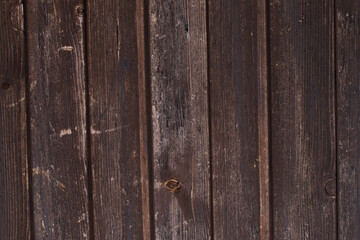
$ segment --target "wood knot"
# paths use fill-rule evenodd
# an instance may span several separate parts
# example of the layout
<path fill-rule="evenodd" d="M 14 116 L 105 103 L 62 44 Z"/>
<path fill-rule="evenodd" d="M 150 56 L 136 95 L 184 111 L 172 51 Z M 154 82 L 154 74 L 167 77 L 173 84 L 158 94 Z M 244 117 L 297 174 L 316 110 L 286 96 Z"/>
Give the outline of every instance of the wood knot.
<path fill-rule="evenodd" d="M 74 10 L 75 12 L 76 20 L 75 18 L 75 23 L 76 25 L 81 27 L 83 22 L 83 16 L 85 9 L 84 11 L 84 6 L 81 4 L 77 4 L 79 5 L 76 5 Z"/>
<path fill-rule="evenodd" d="M 80 4 L 75 7 L 75 12 L 76 16 L 82 16 L 84 12 L 84 8 L 82 4 Z"/>
<path fill-rule="evenodd" d="M 174 178 L 172 178 L 168 179 L 164 184 L 164 186 L 168 191 L 172 192 L 175 192 L 179 190 L 181 185 L 180 181 L 178 181 L 178 180 Z"/>
<path fill-rule="evenodd" d="M 11 25 L 14 30 L 19 32 L 23 32 L 24 30 L 24 18 L 23 7 L 23 3 L 21 3 L 15 6 L 11 9 L 11 16 L 10 14 L 11 21 Z"/>
<path fill-rule="evenodd" d="M 327 195 L 331 197 L 335 197 L 336 195 L 336 183 L 335 179 L 328 179 L 325 183 L 325 191 Z"/>

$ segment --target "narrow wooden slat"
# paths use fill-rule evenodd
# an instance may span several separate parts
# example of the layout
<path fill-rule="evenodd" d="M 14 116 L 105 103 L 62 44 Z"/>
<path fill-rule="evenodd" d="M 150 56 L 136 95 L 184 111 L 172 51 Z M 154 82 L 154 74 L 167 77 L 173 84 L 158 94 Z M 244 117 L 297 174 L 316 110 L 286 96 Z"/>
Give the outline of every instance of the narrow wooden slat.
<path fill-rule="evenodd" d="M 264 0 L 257 0 L 257 48 L 258 86 L 258 125 L 259 147 L 259 159 L 258 157 L 259 165 L 259 179 L 260 185 L 259 189 L 260 193 L 260 240 L 269 240 L 272 236 L 272 224 L 270 191 L 271 187 L 270 170 L 270 156 L 269 143 L 270 139 L 269 134 L 270 134 L 269 127 L 269 89 L 268 66 L 268 41 L 267 37 L 268 33 L 268 1 Z"/>
<path fill-rule="evenodd" d="M 359 204 L 360 198 L 360 166 L 359 162 L 360 146 L 360 79 L 359 75 L 360 63 L 360 2 L 355 0 L 347 1 L 336 1 L 336 52 L 337 66 L 336 70 L 337 78 L 337 128 L 338 138 L 337 142 L 338 156 L 338 229 L 339 240 L 360 239 L 360 208 Z"/>
<path fill-rule="evenodd" d="M 101 1 L 87 0 L 87 32 L 88 66 L 90 110 L 91 148 L 93 187 L 94 227 L 95 239 L 148 239 L 150 230 L 144 229 L 146 235 L 143 237 L 143 215 L 145 224 L 149 224 L 147 193 L 146 185 L 147 177 L 141 178 L 141 173 L 147 174 L 146 157 L 146 121 L 144 114 L 146 101 L 145 90 L 143 22 L 143 6 L 141 1 L 127 1 L 107 0 Z M 142 104 L 140 109 L 138 104 Z"/>
<path fill-rule="evenodd" d="M 334 27 L 333 0 L 316 1 L 298 0 L 293 1 L 277 0 L 270 0 L 270 57 L 271 95 L 272 163 L 274 231 L 274 239 L 336 239 L 336 212 L 335 195 L 333 191 L 336 173 L 335 158 L 335 139 L 334 82 L 334 52 L 333 47 Z"/>
<path fill-rule="evenodd" d="M 263 79 L 263 75 L 258 75 L 258 64 L 266 68 L 266 62 L 258 62 L 258 57 L 265 61 L 264 57 L 259 55 L 263 50 L 258 41 L 263 41 L 262 22 L 258 22 L 257 1 L 234 0 L 228 1 L 209 0 L 209 51 L 210 63 L 209 67 L 210 75 L 211 131 L 213 182 L 214 230 L 214 239 L 260 239 L 260 232 L 259 155 L 261 150 L 262 161 L 266 161 L 263 140 L 260 150 L 259 139 L 260 133 L 266 133 L 265 129 L 258 129 L 258 121 L 265 125 L 265 115 L 258 115 L 258 93 L 265 94 L 264 89 L 259 86 L 258 79 Z M 265 103 L 261 102 L 259 106 L 260 113 L 265 114 Z M 266 97 L 262 95 L 262 100 Z"/>
<path fill-rule="evenodd" d="M 210 199 L 209 166 L 208 101 L 206 17 L 206 0 L 171 1 L 149 0 L 151 76 L 152 124 L 153 142 L 154 201 L 154 215 L 155 235 L 156 239 L 209 239 L 211 234 L 210 227 Z M 173 189 L 180 186 L 177 192 L 168 191 L 163 185 L 170 178 L 174 178 L 180 182 L 179 186 L 173 183 L 168 186 Z"/>
<path fill-rule="evenodd" d="M 29 67 L 29 93 L 31 132 L 32 197 L 34 220 L 34 239 L 90 239 L 88 204 L 87 147 L 86 140 L 84 48 L 83 27 L 83 3 L 78 0 L 68 0 L 38 1 L 32 0 L 26 2 L 26 6 Z"/>
<path fill-rule="evenodd" d="M 150 108 L 150 90 L 148 74 L 149 74 L 148 41 L 148 32 L 147 5 L 144 0 L 137 0 L 136 4 L 137 6 L 136 14 L 137 32 L 138 62 L 139 99 L 139 117 L 140 155 L 141 173 L 142 195 L 142 213 L 143 235 L 143 239 L 149 240 L 153 238 L 152 203 L 151 195 L 152 188 L 150 188 L 151 174 L 150 151 L 149 147 L 151 142 L 150 135 L 150 115 L 151 117 Z"/>
<path fill-rule="evenodd" d="M 23 19 L 23 6 L 19 1 L 13 0 L 1 0 L 0 3 L 0 112 L 0 239 L 30 239 L 29 196 L 28 174 L 27 139 L 25 79 L 25 73 Z"/>

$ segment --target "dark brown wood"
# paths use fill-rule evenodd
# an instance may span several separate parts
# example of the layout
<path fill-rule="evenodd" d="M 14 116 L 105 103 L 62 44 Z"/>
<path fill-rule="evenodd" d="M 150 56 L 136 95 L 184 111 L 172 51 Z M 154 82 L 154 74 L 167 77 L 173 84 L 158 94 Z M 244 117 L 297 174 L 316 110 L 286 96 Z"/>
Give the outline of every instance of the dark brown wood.
<path fill-rule="evenodd" d="M 27 1 L 26 6 L 29 77 L 29 90 L 31 142 L 32 194 L 34 222 L 34 239 L 90 239 L 89 217 L 87 159 L 85 88 L 84 53 L 83 20 L 83 2 L 76 0 L 55 0 L 53 1 Z"/>
<path fill-rule="evenodd" d="M 338 239 L 342 240 L 349 239 L 360 239 L 360 208 L 359 204 L 360 198 L 360 164 L 359 160 L 360 148 L 360 81 L 359 73 L 360 67 L 360 1 L 351 0 L 349 1 L 336 1 L 336 53 L 337 65 L 336 69 L 337 81 L 337 129 L 338 137 L 337 142 L 338 156 L 337 160 L 338 172 L 338 189 L 337 193 L 338 197 Z"/>
<path fill-rule="evenodd" d="M 175 1 L 153 0 L 70 0 L 26 1 L 24 7 L 20 0 L 0 0 L 0 239 L 86 239 L 254 239 L 258 240 L 279 239 L 360 239 L 360 76 L 360 2 L 356 0 L 255 0 L 179 0 Z"/>
<path fill-rule="evenodd" d="M 136 12 L 137 36 L 138 60 L 139 104 L 139 119 L 140 153 L 141 178 L 142 194 L 142 213 L 143 235 L 143 239 L 149 240 L 154 238 L 153 233 L 152 198 L 151 200 L 152 192 L 152 188 L 150 188 L 151 174 L 150 149 L 149 148 L 151 140 L 150 129 L 150 116 L 151 118 L 150 110 L 150 93 L 149 78 L 147 77 L 149 73 L 148 39 L 147 18 L 147 5 L 144 0 L 136 0 L 137 9 Z"/>
<path fill-rule="evenodd" d="M 269 87 L 268 64 L 268 20 L 267 15 L 268 11 L 268 1 L 264 0 L 257 0 L 257 46 L 258 96 L 258 134 L 259 138 L 258 141 L 259 151 L 258 164 L 259 170 L 260 214 L 260 240 L 269 240 L 272 236 L 272 230 L 271 201 L 270 191 L 271 187 L 270 168 L 270 155 L 269 143 L 270 139 L 269 135 L 270 133 L 269 124 L 270 126 L 269 117 Z"/>
<path fill-rule="evenodd" d="M 227 1 L 209 0 L 209 49 L 210 65 L 209 65 L 211 116 L 212 170 L 213 174 L 214 239 L 260 239 L 259 155 L 261 150 L 262 163 L 267 160 L 259 144 L 259 137 L 264 140 L 259 134 L 267 132 L 265 128 L 258 129 L 258 123 L 266 124 L 265 112 L 266 104 L 262 102 L 258 104 L 258 93 L 265 94 L 264 84 L 261 89 L 258 80 L 264 81 L 266 77 L 262 75 L 267 69 L 262 69 L 260 74 L 258 64 L 266 67 L 266 63 L 263 55 L 264 33 L 258 31 L 263 28 L 264 9 L 257 9 L 257 1 L 233 0 Z M 261 100 L 265 99 L 266 95 L 261 95 Z M 258 107 L 262 114 L 258 116 Z M 263 140 L 261 147 L 265 147 Z"/>
<path fill-rule="evenodd" d="M 25 60 L 23 24 L 23 6 L 19 1 L 13 0 L 1 0 L 0 3 L 0 113 L 0 239 L 30 239 L 29 195 L 28 172 L 27 139 L 26 108 L 25 73 Z"/>
<path fill-rule="evenodd" d="M 270 57 L 271 81 L 272 177 L 274 226 L 274 239 L 336 239 L 336 210 L 335 197 L 332 192 L 325 191 L 329 185 L 334 183 L 336 174 L 335 125 L 334 51 L 333 46 L 334 31 L 333 0 L 317 1 L 298 0 L 294 1 L 270 0 Z"/>
<path fill-rule="evenodd" d="M 173 1 L 149 0 L 149 7 L 151 74 L 152 124 L 153 142 L 154 201 L 154 215 L 155 235 L 156 239 L 209 239 L 211 235 L 210 226 L 210 204 L 209 156 L 208 99 L 206 18 L 206 0 Z M 180 186 L 177 192 L 172 192 L 164 187 L 164 183 L 172 177 L 181 183 L 169 183 L 170 190 Z"/>
<path fill-rule="evenodd" d="M 143 220 L 149 225 L 149 215 L 146 184 L 147 179 L 142 180 L 141 173 L 147 174 L 146 157 L 146 119 L 144 119 L 146 99 L 144 86 L 145 82 L 144 69 L 144 40 L 139 38 L 143 38 L 143 6 L 141 1 L 125 1 L 107 0 L 103 1 L 87 0 L 88 57 L 91 143 L 91 154 L 93 181 L 94 234 L 96 239 L 143 239 Z M 150 230 L 145 229 L 145 234 L 144 238 L 148 238 Z M 141 101 L 141 109 L 138 107 Z"/>

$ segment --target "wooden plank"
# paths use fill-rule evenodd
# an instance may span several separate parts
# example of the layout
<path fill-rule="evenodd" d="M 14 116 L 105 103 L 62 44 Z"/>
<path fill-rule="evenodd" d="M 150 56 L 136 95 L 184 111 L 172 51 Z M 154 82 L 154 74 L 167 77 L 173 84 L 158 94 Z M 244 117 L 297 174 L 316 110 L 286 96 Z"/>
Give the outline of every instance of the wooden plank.
<path fill-rule="evenodd" d="M 257 46 L 258 96 L 258 119 L 259 155 L 258 160 L 259 174 L 260 218 L 260 240 L 268 240 L 272 238 L 272 226 L 271 203 L 270 188 L 271 190 L 270 159 L 270 138 L 269 105 L 269 89 L 268 46 L 268 2 L 265 0 L 257 0 Z"/>
<path fill-rule="evenodd" d="M 93 188 L 94 226 L 94 239 L 143 239 L 143 225 L 144 227 L 144 238 L 148 239 L 150 234 L 149 221 L 149 208 L 147 182 L 148 178 L 147 174 L 146 131 L 146 108 L 144 60 L 143 17 L 142 1 L 125 1 L 107 0 L 103 1 L 87 0 L 88 59 L 90 108 L 91 149 Z M 141 179 L 141 173 L 146 175 Z"/>
<path fill-rule="evenodd" d="M 152 117 L 153 147 L 154 199 L 154 215 L 155 239 L 209 239 L 211 235 L 210 226 L 211 219 L 210 214 L 209 150 L 207 57 L 206 18 L 206 0 L 171 1 L 149 0 L 150 39 Z M 172 177 L 181 183 L 169 183 L 170 190 L 180 187 L 176 192 L 168 191 L 163 184 Z"/>
<path fill-rule="evenodd" d="M 360 1 L 350 0 L 348 1 L 336 1 L 336 56 L 337 64 L 336 68 L 337 80 L 337 123 L 338 175 L 338 235 L 338 239 L 342 240 L 349 239 L 360 239 L 360 208 L 359 204 L 360 198 L 360 167 L 359 163 L 360 145 L 360 79 L 359 75 L 360 63 Z"/>
<path fill-rule="evenodd" d="M 274 232 L 274 239 L 336 239 L 336 205 L 334 192 L 329 190 L 335 187 L 336 166 L 335 133 L 334 54 L 333 45 L 334 31 L 333 0 L 317 1 L 298 0 L 294 1 L 270 0 L 270 55 L 271 97 L 272 161 Z"/>
<path fill-rule="evenodd" d="M 148 30 L 148 20 L 147 3 L 143 0 L 137 0 L 136 4 L 137 6 L 136 18 L 137 28 L 138 65 L 139 97 L 139 117 L 140 155 L 142 194 L 142 213 L 143 235 L 143 239 L 153 239 L 153 233 L 152 198 L 152 186 L 150 186 L 151 176 L 152 178 L 151 169 L 150 153 L 151 149 L 150 144 L 151 144 L 150 119 L 151 115 L 150 98 L 150 84 L 148 76 L 149 72 L 149 63 Z"/>
<path fill-rule="evenodd" d="M 258 80 L 264 80 L 266 69 L 258 71 L 258 66 L 267 67 L 263 54 L 264 34 L 261 20 L 264 9 L 258 9 L 257 1 L 233 0 L 227 1 L 209 0 L 209 51 L 210 63 L 209 67 L 211 114 L 212 169 L 213 177 L 214 239 L 260 239 L 260 220 L 259 155 L 261 151 L 262 162 L 266 160 L 264 150 L 265 144 L 262 137 L 259 145 L 259 133 L 266 133 L 266 128 L 258 129 L 258 122 L 266 125 L 265 110 L 265 103 L 258 102 L 258 93 L 265 94 L 265 90 Z M 266 97 L 261 94 L 261 101 Z"/>
<path fill-rule="evenodd" d="M 30 222 L 28 172 L 26 111 L 24 43 L 23 22 L 23 6 L 19 1 L 13 0 L 0 0 L 0 7 L 0 91 L 0 196 L 0 239 L 30 239 Z"/>
<path fill-rule="evenodd" d="M 34 220 L 34 239 L 90 239 L 88 188 L 87 159 L 85 85 L 83 22 L 83 2 L 76 0 L 55 0 L 53 1 L 27 1 L 26 6 L 29 67 L 29 94 L 31 125 L 31 138 L 32 196 Z"/>

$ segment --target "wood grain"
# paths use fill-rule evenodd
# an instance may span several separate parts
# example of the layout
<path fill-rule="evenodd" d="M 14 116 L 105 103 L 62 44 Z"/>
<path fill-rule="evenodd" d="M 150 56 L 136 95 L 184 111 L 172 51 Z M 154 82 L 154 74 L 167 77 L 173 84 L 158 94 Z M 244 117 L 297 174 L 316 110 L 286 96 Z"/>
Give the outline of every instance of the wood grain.
<path fill-rule="evenodd" d="M 90 234 L 88 190 L 87 158 L 85 88 L 83 20 L 83 2 L 76 0 L 53 0 L 49 1 L 27 1 L 26 6 L 29 67 L 29 93 L 31 132 L 31 141 L 32 195 L 34 223 L 34 239 L 90 239 Z"/>
<path fill-rule="evenodd" d="M 149 0 L 149 9 L 151 76 L 152 123 L 153 143 L 154 202 L 154 211 L 155 239 L 209 239 L 211 234 L 210 227 L 210 206 L 209 159 L 208 96 L 206 18 L 206 1 L 201 0 L 173 1 Z M 170 192 L 164 187 L 164 183 L 170 178 L 174 178 L 180 181 L 180 189 L 176 192 Z"/>
<path fill-rule="evenodd" d="M 0 96 L 0 202 L 0 239 L 30 239 L 30 221 L 29 198 L 28 169 L 27 143 L 26 102 L 25 79 L 25 60 L 23 24 L 23 5 L 18 1 L 13 0 L 9 1 L 5 0 L 1 0 L 0 5 Z"/>
<path fill-rule="evenodd" d="M 94 227 L 95 239 L 148 239 L 150 230 L 145 230 L 146 236 L 143 236 L 143 218 L 149 225 L 149 215 L 146 184 L 147 179 L 141 178 L 141 173 L 147 174 L 146 149 L 146 120 L 143 115 L 145 105 L 140 109 L 138 104 L 146 104 L 144 85 L 144 46 L 143 39 L 142 6 L 142 1 L 125 1 L 107 0 L 103 1 L 87 0 L 88 57 L 91 146 L 91 150 L 93 186 Z"/>
<path fill-rule="evenodd" d="M 260 240 L 268 240 L 272 238 L 272 222 L 271 199 L 270 193 L 271 187 L 270 162 L 270 136 L 269 89 L 268 41 L 268 6 L 268 1 L 264 0 L 257 0 L 257 46 L 258 96 L 258 134 L 259 156 L 258 158 L 259 172 L 260 220 Z"/>
<path fill-rule="evenodd" d="M 274 239 L 336 239 L 336 205 L 334 192 L 327 190 L 334 188 L 336 173 L 335 124 L 334 51 L 333 47 L 334 29 L 333 0 L 317 1 L 298 0 L 294 1 L 270 0 L 270 52 L 271 100 L 272 158 L 274 233 Z"/>
<path fill-rule="evenodd" d="M 257 2 L 239 0 L 225 1 L 209 0 L 209 56 L 211 119 L 212 167 L 213 173 L 214 239 L 260 239 L 260 233 L 259 158 L 259 148 L 258 117 L 260 122 L 267 121 L 258 114 L 258 90 L 259 86 L 258 63 L 258 58 L 261 50 L 257 40 L 261 41 L 262 32 L 258 32 L 257 11 Z M 263 129 L 262 133 L 267 130 Z"/>
<path fill-rule="evenodd" d="M 336 68 L 337 82 L 337 131 L 338 137 L 337 141 L 338 157 L 337 161 L 338 173 L 338 186 L 337 190 L 338 198 L 338 239 L 342 240 L 349 239 L 360 239 L 360 208 L 359 204 L 360 198 L 360 167 L 359 163 L 360 145 L 360 79 L 359 75 L 360 63 L 360 1 L 350 0 L 352 1 L 336 1 L 336 54 L 337 64 Z"/>
<path fill-rule="evenodd" d="M 144 239 L 149 240 L 154 238 L 153 233 L 154 226 L 153 225 L 153 212 L 152 191 L 153 189 L 151 185 L 152 175 L 150 152 L 151 150 L 151 120 L 150 93 L 149 70 L 149 63 L 148 21 L 148 14 L 147 10 L 148 4 L 143 0 L 137 0 L 136 4 L 137 6 L 136 14 L 137 36 L 138 58 L 139 106 L 139 117 L 140 155 L 141 176 L 142 196 L 142 213 L 143 235 Z"/>
<path fill-rule="evenodd" d="M 0 0 L 0 239 L 206 239 L 341 239 L 360 239 L 360 169 L 358 157 L 360 153 L 360 2 L 355 0 L 269 0 L 179 0 L 175 1 L 149 0 L 118 1 L 114 0 L 30 0 L 23 3 L 19 0 Z M 180 182 L 166 188 L 165 184 L 170 178 Z"/>

